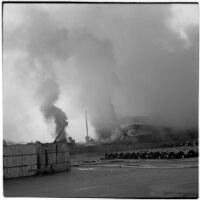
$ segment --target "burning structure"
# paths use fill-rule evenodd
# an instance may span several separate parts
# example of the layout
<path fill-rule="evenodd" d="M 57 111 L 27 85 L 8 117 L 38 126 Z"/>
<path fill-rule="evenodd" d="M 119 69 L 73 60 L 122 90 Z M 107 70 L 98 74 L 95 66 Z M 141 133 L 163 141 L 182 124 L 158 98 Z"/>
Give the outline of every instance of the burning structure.
<path fill-rule="evenodd" d="M 132 151 L 142 149 L 160 148 L 169 147 L 179 146 L 186 142 L 191 143 L 198 140 L 198 130 L 194 129 L 174 129 L 176 128 L 166 126 L 156 123 L 156 121 L 148 119 L 147 117 L 138 116 L 136 117 L 126 117 L 126 119 L 119 119 L 117 125 L 109 129 L 101 129 L 101 132 L 109 132 L 108 136 L 111 136 L 107 139 L 102 137 L 95 140 L 89 136 L 87 124 L 87 116 L 86 119 L 86 144 L 84 145 L 78 144 L 80 145 L 75 145 L 73 149 L 72 148 L 70 154 L 79 154 L 87 152 L 88 153 L 94 153 L 98 152 L 101 153 L 117 151 Z"/>
<path fill-rule="evenodd" d="M 190 140 L 194 140 L 198 138 L 198 129 L 192 128 L 186 128 L 184 129 L 176 128 L 160 124 L 156 121 L 155 120 L 140 116 L 135 116 L 131 117 L 127 117 L 123 119 L 119 119 L 119 121 L 117 125 L 112 127 L 111 125 L 108 129 L 101 129 L 101 130 L 105 135 L 110 136 L 108 140 L 100 140 L 104 143 L 110 142 L 111 143 L 124 142 L 135 143 L 133 144 L 140 143 L 147 143 L 168 141 L 171 142 L 176 142 Z"/>

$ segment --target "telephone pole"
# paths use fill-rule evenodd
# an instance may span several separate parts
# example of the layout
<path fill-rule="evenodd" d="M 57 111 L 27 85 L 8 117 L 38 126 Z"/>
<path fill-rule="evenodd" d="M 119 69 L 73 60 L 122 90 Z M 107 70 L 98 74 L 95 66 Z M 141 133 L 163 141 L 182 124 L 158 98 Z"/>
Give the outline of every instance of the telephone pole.
<path fill-rule="evenodd" d="M 89 136 L 88 133 L 88 126 L 87 115 L 87 111 L 85 111 L 85 115 L 86 119 L 85 117 L 86 121 L 86 128 L 87 138 Z"/>

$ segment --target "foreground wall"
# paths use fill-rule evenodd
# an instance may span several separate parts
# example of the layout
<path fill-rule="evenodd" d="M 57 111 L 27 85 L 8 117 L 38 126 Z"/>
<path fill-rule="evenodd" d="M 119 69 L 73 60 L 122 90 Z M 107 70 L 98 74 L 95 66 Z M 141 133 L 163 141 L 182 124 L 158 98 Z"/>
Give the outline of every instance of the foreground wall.
<path fill-rule="evenodd" d="M 70 160 L 69 149 L 66 143 L 56 143 L 44 144 L 36 143 L 38 144 L 15 145 L 7 145 L 9 146 L 4 145 L 3 150 L 3 174 L 4 178 L 12 178 L 19 177 L 36 175 L 36 174 L 48 171 L 52 171 L 57 172 L 62 171 L 66 171 L 70 170 Z"/>
<path fill-rule="evenodd" d="M 4 144 L 3 151 L 3 172 L 4 178 L 10 178 L 26 176 L 34 175 L 36 173 L 37 167 L 37 149 L 36 145 L 15 145 L 5 146 Z"/>
<path fill-rule="evenodd" d="M 65 171 L 70 170 L 70 157 L 68 145 L 65 144 L 67 143 L 53 143 L 49 144 L 40 144 L 38 147 L 38 156 L 37 161 L 38 169 L 41 171 L 43 171 L 47 169 L 53 170 L 57 172 L 61 171 Z"/>

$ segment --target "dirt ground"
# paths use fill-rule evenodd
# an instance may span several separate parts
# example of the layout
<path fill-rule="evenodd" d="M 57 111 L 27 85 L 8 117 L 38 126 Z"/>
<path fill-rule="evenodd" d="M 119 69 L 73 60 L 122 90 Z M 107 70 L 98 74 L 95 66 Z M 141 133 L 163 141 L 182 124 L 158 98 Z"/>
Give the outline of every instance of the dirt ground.
<path fill-rule="evenodd" d="M 82 159 L 80 160 L 77 156 L 74 160 L 72 157 L 72 164 L 71 171 L 69 172 L 58 173 L 53 175 L 45 175 L 41 176 L 20 178 L 4 180 L 4 193 L 5 197 L 83 197 L 94 197 L 99 198 L 103 197 L 122 198 L 198 198 L 198 158 L 171 160 L 124 160 L 108 161 L 91 158 L 87 160 Z"/>

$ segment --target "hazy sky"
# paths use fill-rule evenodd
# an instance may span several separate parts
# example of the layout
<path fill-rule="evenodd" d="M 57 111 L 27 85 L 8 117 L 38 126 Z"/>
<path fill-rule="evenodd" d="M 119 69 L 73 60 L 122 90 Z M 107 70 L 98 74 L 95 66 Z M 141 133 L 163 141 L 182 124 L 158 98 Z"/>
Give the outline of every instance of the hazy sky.
<path fill-rule="evenodd" d="M 107 122 L 114 122 L 118 117 L 133 116 L 151 116 L 159 118 L 163 123 L 171 126 L 184 127 L 197 126 L 198 120 L 198 4 L 192 4 L 157 4 L 115 4 L 109 5 L 97 4 L 4 4 L 3 15 L 3 84 L 4 138 L 9 140 L 26 142 L 39 140 L 43 142 L 53 141 L 55 125 L 53 120 L 45 119 L 40 106 L 50 99 L 52 103 L 64 111 L 68 117 L 69 125 L 67 129 L 68 134 L 78 141 L 83 141 L 86 134 L 84 113 L 87 109 L 89 124 L 89 135 L 96 137 L 100 128 L 108 126 Z M 50 84 L 43 83 L 50 80 Z"/>

